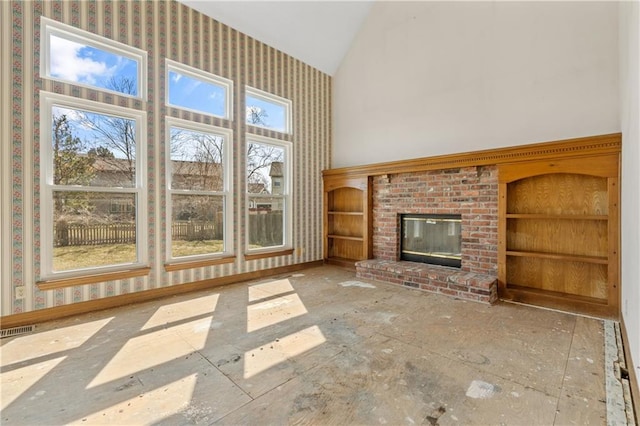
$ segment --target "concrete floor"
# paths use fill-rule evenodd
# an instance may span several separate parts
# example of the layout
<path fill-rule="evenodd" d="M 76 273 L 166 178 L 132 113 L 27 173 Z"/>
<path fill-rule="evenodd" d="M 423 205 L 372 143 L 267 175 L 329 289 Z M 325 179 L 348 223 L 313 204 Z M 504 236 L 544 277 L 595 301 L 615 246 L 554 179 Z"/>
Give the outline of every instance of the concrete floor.
<path fill-rule="evenodd" d="M 33 333 L 2 339 L 0 351 L 2 365 L 0 422 L 4 425 L 69 424 L 289 424 L 544 424 L 606 424 L 603 321 L 505 303 L 492 306 L 462 301 L 387 284 L 356 281 L 353 272 L 326 265 L 289 276 L 241 284 L 37 325 Z"/>

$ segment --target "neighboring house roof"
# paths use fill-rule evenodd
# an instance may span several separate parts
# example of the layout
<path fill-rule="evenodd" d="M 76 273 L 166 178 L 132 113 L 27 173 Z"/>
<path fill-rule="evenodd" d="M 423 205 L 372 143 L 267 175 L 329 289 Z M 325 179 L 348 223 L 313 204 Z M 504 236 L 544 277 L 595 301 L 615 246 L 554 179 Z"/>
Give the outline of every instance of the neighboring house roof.
<path fill-rule="evenodd" d="M 199 175 L 216 176 L 222 174 L 222 166 L 218 163 L 207 163 L 187 161 L 181 161 L 171 160 L 173 173 L 193 175 Z M 97 157 L 92 165 L 95 171 L 120 171 L 128 169 L 128 160 L 116 158 L 103 158 Z"/>
<path fill-rule="evenodd" d="M 172 171 L 174 174 L 187 175 L 212 176 L 218 176 L 222 177 L 223 169 L 221 163 L 208 163 L 184 161 L 171 160 L 172 167 Z"/>
<path fill-rule="evenodd" d="M 266 191 L 265 185 L 262 183 L 248 183 L 248 192 L 252 194 L 258 194 L 265 193 Z"/>
<path fill-rule="evenodd" d="M 282 177 L 283 175 L 283 162 L 272 162 L 271 165 L 269 173 L 270 178 L 271 177 Z"/>

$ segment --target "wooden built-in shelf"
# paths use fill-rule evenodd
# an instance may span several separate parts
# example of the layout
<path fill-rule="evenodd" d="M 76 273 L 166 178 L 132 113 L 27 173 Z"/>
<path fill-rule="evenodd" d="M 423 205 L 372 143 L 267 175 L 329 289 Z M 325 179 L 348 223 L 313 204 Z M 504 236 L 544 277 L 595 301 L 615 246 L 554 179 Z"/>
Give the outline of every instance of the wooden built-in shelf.
<path fill-rule="evenodd" d="M 323 171 L 324 195 L 324 258 L 327 263 L 348 265 L 372 257 L 372 176 L 380 176 L 388 181 L 390 177 L 399 174 L 496 165 L 498 173 L 498 212 L 495 218 L 498 223 L 498 285 L 500 298 L 617 319 L 619 315 L 620 282 L 620 190 L 619 183 L 622 134 L 611 134 L 543 143 L 342 168 Z"/>
<path fill-rule="evenodd" d="M 509 213 L 504 216 L 508 219 L 528 219 L 551 220 L 595 220 L 606 221 L 610 218 L 606 215 L 586 215 L 564 214 L 517 214 Z"/>
<path fill-rule="evenodd" d="M 607 305 L 607 300 L 599 298 L 556 292 L 521 286 L 513 285 L 512 284 L 512 288 L 519 291 L 523 293 L 527 293 L 531 295 L 536 295 L 542 297 L 549 297 L 561 300 L 569 298 L 574 300 L 591 304 L 603 305 Z"/>
<path fill-rule="evenodd" d="M 356 261 L 370 258 L 372 253 L 371 222 L 372 209 L 371 198 L 371 179 L 367 176 L 345 178 L 333 176 L 323 180 L 324 186 L 324 259 L 328 263 L 345 266 L 353 267 Z"/>
<path fill-rule="evenodd" d="M 565 261 L 580 262 L 598 264 L 608 264 L 608 257 L 593 256 L 571 255 L 565 254 L 545 253 L 539 252 L 517 251 L 509 250 L 505 252 L 507 256 L 515 256 L 535 258 L 548 259 L 560 260 Z"/>
<path fill-rule="evenodd" d="M 582 157 L 566 157 L 557 159 L 500 165 L 498 169 L 499 181 L 499 264 L 499 296 L 504 299 L 614 318 L 619 315 L 619 154 L 608 154 Z"/>
<path fill-rule="evenodd" d="M 342 235 L 329 235 L 327 236 L 328 238 L 337 239 L 347 240 L 356 241 L 363 241 L 363 237 L 346 236 Z"/>

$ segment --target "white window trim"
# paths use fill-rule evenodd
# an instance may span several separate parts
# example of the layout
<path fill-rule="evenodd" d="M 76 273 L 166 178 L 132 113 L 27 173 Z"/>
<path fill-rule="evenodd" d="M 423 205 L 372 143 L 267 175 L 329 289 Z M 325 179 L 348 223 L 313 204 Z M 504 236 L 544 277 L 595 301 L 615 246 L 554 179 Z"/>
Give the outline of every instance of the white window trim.
<path fill-rule="evenodd" d="M 201 259 L 208 259 L 228 256 L 234 254 L 233 221 L 233 199 L 232 195 L 233 181 L 233 131 L 228 129 L 167 116 L 165 126 L 167 139 L 165 156 L 166 160 L 165 172 L 166 184 L 166 196 L 167 212 L 166 229 L 168 237 L 166 245 L 166 259 L 171 262 L 178 261 L 191 261 Z M 171 224 L 173 215 L 172 210 L 172 194 L 185 195 L 208 195 L 223 196 L 224 204 L 223 252 L 219 252 L 188 256 L 172 257 L 172 251 Z M 224 138 L 223 149 L 223 172 L 224 186 L 222 191 L 180 190 L 171 188 L 172 176 L 171 159 L 170 128 L 177 127 L 182 129 L 219 135 Z"/>
<path fill-rule="evenodd" d="M 285 177 L 282 188 L 283 194 L 259 194 L 249 193 L 245 169 L 245 206 L 245 226 L 247 230 L 245 237 L 245 241 L 246 253 L 250 254 L 263 253 L 267 253 L 280 250 L 289 249 L 293 247 L 293 209 L 291 199 L 293 181 L 292 176 L 293 165 L 292 146 L 290 142 L 258 135 L 246 134 L 246 143 L 254 142 L 263 144 L 274 145 L 284 149 L 284 169 Z M 283 245 L 251 249 L 249 239 L 249 198 L 283 198 L 285 206 L 284 212 L 283 241 Z M 246 152 L 245 154 L 245 165 L 246 163 Z"/>
<path fill-rule="evenodd" d="M 200 114 L 231 120 L 233 119 L 233 81 L 228 79 L 166 58 L 165 60 L 166 68 L 165 88 L 166 98 L 166 105 L 171 108 L 175 108 Z M 169 100 L 169 71 L 176 72 L 197 79 L 202 80 L 211 84 L 223 87 L 225 90 L 225 97 L 224 101 L 225 109 L 225 113 L 221 115 L 214 114 L 204 111 L 192 109 L 177 105 L 171 104 Z"/>
<path fill-rule="evenodd" d="M 136 194 L 136 238 L 137 262 L 113 265 L 92 267 L 58 272 L 53 272 L 53 219 L 47 214 L 41 214 L 40 222 L 41 230 L 41 251 L 45 254 L 41 259 L 41 280 L 60 278 L 131 269 L 133 267 L 146 267 L 149 263 L 148 259 L 147 222 L 147 174 L 146 112 L 49 92 L 40 91 L 40 120 L 41 124 L 40 141 L 40 196 L 42 212 L 53 212 L 53 190 L 84 192 L 119 193 Z M 53 185 L 53 161 L 49 161 L 53 155 L 51 140 L 52 109 L 54 105 L 102 114 L 107 114 L 134 120 L 136 124 L 136 175 L 135 186 L 130 188 L 116 188 L 95 186 Z"/>
<path fill-rule="evenodd" d="M 94 90 L 103 91 L 116 94 L 122 96 L 145 100 L 147 99 L 147 52 L 129 45 L 112 40 L 45 17 L 41 17 L 40 76 L 52 80 L 89 88 Z M 117 55 L 126 57 L 137 62 L 138 66 L 137 78 L 138 82 L 137 95 L 132 95 L 100 87 L 63 79 L 57 77 L 51 76 L 50 63 L 50 37 L 51 35 L 104 50 Z"/>
<path fill-rule="evenodd" d="M 250 127 L 252 126 L 282 133 L 289 134 L 293 134 L 292 123 L 292 101 L 288 99 L 254 88 L 250 86 L 245 86 L 245 108 L 246 106 L 246 96 L 249 96 L 257 98 L 265 102 L 272 103 L 284 107 L 285 111 L 285 128 L 283 132 L 270 127 L 257 124 L 245 123 Z M 244 119 L 246 123 L 246 117 Z"/>

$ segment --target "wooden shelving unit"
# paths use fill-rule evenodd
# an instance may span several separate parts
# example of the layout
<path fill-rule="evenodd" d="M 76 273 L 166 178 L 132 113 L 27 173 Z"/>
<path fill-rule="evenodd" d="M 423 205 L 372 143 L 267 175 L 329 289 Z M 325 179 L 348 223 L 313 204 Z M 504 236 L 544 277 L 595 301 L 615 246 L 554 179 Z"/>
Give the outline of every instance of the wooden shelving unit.
<path fill-rule="evenodd" d="M 353 176 L 347 177 L 333 176 L 324 178 L 324 257 L 326 262 L 343 266 L 353 267 L 356 261 L 370 258 L 372 253 L 371 234 L 371 182 L 368 176 Z"/>
<path fill-rule="evenodd" d="M 617 317 L 619 304 L 618 275 L 618 214 L 618 155 L 603 156 L 500 165 L 499 170 L 499 234 L 499 295 L 505 299 L 610 317 Z"/>

